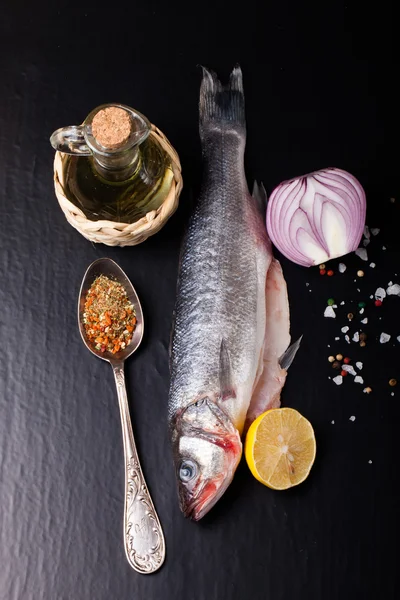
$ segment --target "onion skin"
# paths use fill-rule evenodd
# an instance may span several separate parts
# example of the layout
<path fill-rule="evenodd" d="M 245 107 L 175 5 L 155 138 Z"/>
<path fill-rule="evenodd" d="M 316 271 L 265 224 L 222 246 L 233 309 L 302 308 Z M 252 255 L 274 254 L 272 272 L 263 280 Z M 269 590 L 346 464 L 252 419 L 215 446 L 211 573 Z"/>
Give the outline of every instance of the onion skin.
<path fill-rule="evenodd" d="M 360 183 L 352 174 L 340 169 L 328 168 L 283 182 L 274 189 L 268 202 L 266 219 L 267 231 L 276 248 L 290 260 L 297 264 L 308 267 L 324 263 L 331 259 L 340 257 L 357 249 L 364 230 L 366 213 L 366 195 Z"/>

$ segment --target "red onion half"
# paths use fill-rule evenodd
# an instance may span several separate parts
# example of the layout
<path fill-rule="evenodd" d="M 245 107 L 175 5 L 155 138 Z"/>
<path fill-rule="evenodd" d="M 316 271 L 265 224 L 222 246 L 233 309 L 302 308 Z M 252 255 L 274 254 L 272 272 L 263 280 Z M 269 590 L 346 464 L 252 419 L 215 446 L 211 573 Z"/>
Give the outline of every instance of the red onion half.
<path fill-rule="evenodd" d="M 268 202 L 266 222 L 269 235 L 274 244 L 282 254 L 295 263 L 305 266 L 317 265 L 344 255 L 357 249 L 364 230 L 366 213 L 366 199 L 364 190 L 358 180 L 349 173 L 340 169 L 330 168 L 313 172 L 307 175 L 284 182 L 274 189 Z"/>

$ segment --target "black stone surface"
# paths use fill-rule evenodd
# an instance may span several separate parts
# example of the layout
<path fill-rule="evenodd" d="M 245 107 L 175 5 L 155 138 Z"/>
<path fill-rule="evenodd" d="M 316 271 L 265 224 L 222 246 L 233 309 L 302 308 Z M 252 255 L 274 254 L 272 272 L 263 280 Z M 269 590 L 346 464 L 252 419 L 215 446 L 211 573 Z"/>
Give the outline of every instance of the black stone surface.
<path fill-rule="evenodd" d="M 6 600 L 184 600 L 319 600 L 397 598 L 399 579 L 395 549 L 398 544 L 398 441 L 400 388 L 387 386 L 391 376 L 400 380 L 399 297 L 388 298 L 378 310 L 369 297 L 377 287 L 400 280 L 398 154 L 394 128 L 397 118 L 394 17 L 390 2 L 369 7 L 349 1 L 311 4 L 298 2 L 246 3 L 236 7 L 228 3 L 99 3 L 58 1 L 54 3 L 13 1 L 2 5 L 0 24 L 0 340 L 0 598 Z M 248 181 L 263 180 L 269 194 L 281 180 L 326 166 L 339 166 L 357 175 L 368 196 L 368 225 L 382 229 L 368 247 L 369 263 L 346 256 L 347 272 L 330 278 L 282 260 L 290 296 L 293 338 L 305 334 L 302 347 L 292 367 L 282 396 L 283 405 L 297 408 L 314 424 L 318 447 L 316 463 L 306 484 L 281 494 L 260 486 L 242 462 L 228 491 L 212 512 L 198 524 L 185 520 L 179 512 L 167 430 L 168 348 L 181 237 L 200 186 L 201 166 L 197 107 L 200 77 L 199 63 L 209 66 L 225 78 L 238 60 L 244 72 L 248 129 L 246 164 Z M 59 126 L 80 123 L 93 107 L 109 101 L 125 102 L 143 112 L 167 134 L 181 156 L 185 185 L 178 211 L 160 233 L 137 247 L 120 249 L 92 245 L 68 225 L 53 192 L 50 135 Z M 162 571 L 145 578 L 128 567 L 122 543 L 123 459 L 118 408 L 111 369 L 91 355 L 82 344 L 75 319 L 81 277 L 89 263 L 101 255 L 114 258 L 129 275 L 141 298 L 146 320 L 146 336 L 139 351 L 126 366 L 133 423 L 145 474 L 164 528 L 168 557 Z M 327 355 L 339 351 L 365 363 L 361 374 L 374 391 L 369 395 L 348 376 L 341 387 L 333 385 Z M 359 300 L 366 300 L 368 346 L 347 345 L 340 330 Z M 323 318 L 323 311 L 330 296 L 340 302 L 335 321 Z M 378 343 L 382 330 L 393 335 L 388 344 Z M 361 281 L 354 274 L 360 267 L 366 272 Z"/>

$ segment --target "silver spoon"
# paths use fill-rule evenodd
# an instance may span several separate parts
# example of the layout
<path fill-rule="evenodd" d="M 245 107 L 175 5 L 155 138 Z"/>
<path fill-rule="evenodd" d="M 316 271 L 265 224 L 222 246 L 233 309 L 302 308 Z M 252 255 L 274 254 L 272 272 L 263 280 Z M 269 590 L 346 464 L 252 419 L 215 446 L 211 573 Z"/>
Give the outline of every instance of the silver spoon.
<path fill-rule="evenodd" d="M 98 357 L 110 363 L 113 369 L 117 390 L 122 428 L 125 464 L 124 543 L 127 559 L 131 566 L 140 573 L 147 574 L 154 572 L 163 564 L 165 557 L 165 543 L 162 528 L 146 485 L 136 449 L 129 412 L 124 373 L 124 362 L 138 347 L 142 339 L 144 326 L 143 315 L 139 299 L 134 288 L 125 273 L 112 259 L 102 258 L 93 262 L 86 271 L 81 285 L 78 308 L 78 320 L 81 336 L 88 349 Z M 87 337 L 83 318 L 86 296 L 94 280 L 100 275 L 104 275 L 122 284 L 135 310 L 137 322 L 131 342 L 126 348 L 115 354 L 97 351 Z"/>

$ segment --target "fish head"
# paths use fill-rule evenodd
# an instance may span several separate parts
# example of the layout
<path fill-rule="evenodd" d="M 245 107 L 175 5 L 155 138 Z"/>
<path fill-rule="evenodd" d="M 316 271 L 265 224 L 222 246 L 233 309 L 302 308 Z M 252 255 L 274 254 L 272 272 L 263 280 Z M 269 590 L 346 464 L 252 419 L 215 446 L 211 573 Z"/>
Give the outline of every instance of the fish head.
<path fill-rule="evenodd" d="M 239 433 L 226 413 L 220 408 L 216 402 L 207 396 L 192 403 L 178 415 L 175 421 L 172 434 L 175 466 L 181 510 L 187 516 L 197 521 L 203 517 L 214 505 L 223 494 L 231 482 L 242 453 L 242 445 Z"/>

